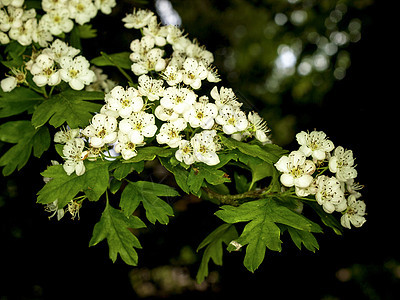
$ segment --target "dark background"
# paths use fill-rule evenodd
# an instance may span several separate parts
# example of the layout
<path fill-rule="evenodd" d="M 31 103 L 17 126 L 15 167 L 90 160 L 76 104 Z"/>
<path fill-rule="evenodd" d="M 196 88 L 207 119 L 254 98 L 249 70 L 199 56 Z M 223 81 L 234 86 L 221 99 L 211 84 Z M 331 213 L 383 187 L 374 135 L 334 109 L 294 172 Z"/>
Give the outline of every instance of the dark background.
<path fill-rule="evenodd" d="M 267 252 L 265 261 L 253 275 L 242 266 L 243 253 L 232 253 L 224 256 L 224 267 L 217 267 L 210 262 L 210 270 L 219 270 L 219 282 L 204 292 L 192 291 L 169 295 L 172 299 L 235 297 L 258 295 L 264 299 L 287 299 L 291 297 L 310 299 L 400 299 L 400 258 L 398 238 L 398 219 L 399 199 L 396 186 L 398 162 L 396 154 L 397 128 L 394 124 L 397 97 L 392 94 L 394 90 L 391 80 L 397 58 L 393 26 L 382 1 L 377 1 L 362 12 L 369 17 L 361 41 L 351 47 L 352 64 L 343 80 L 335 82 L 334 86 L 319 105 L 312 108 L 312 118 L 300 118 L 296 126 L 298 130 L 323 130 L 339 144 L 353 151 L 356 159 L 359 181 L 364 184 L 363 197 L 367 205 L 367 223 L 360 229 L 346 230 L 343 236 L 337 236 L 329 230 L 319 237 L 320 250 L 315 253 L 300 251 L 283 235 L 283 252 L 277 253 Z M 35 194 L 43 184 L 38 172 L 47 168 L 42 161 L 33 160 L 19 172 L 1 180 L 0 189 L 0 300 L 11 299 L 94 299 L 133 299 L 138 298 L 130 283 L 130 275 L 134 268 L 124 265 L 119 258 L 114 265 L 108 258 L 108 248 L 104 242 L 92 248 L 88 247 L 93 225 L 99 219 L 102 209 L 101 205 L 88 204 L 81 209 L 79 221 L 66 218 L 59 222 L 54 219 L 49 221 L 43 207 L 35 203 Z M 158 225 L 139 237 L 144 250 L 139 250 L 139 268 L 155 268 L 161 265 L 171 265 L 171 258 L 178 258 L 182 247 L 187 246 L 193 250 L 217 222 L 213 216 L 213 205 L 206 203 L 194 203 L 188 205 L 184 214 L 178 211 L 168 226 Z M 303 115 L 311 114 L 309 107 L 297 108 L 295 113 Z M 194 277 L 199 261 L 186 267 Z M 287 104 L 283 109 L 291 114 L 294 108 Z"/>

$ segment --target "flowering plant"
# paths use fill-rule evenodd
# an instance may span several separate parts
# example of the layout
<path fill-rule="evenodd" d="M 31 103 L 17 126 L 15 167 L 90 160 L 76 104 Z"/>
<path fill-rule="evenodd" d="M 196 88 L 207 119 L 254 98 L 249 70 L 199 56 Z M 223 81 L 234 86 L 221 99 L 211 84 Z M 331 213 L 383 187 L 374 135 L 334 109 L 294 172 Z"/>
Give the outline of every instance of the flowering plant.
<path fill-rule="evenodd" d="M 91 0 L 51 1 L 0 0 L 0 24 L 1 62 L 8 70 L 7 77 L 1 80 L 0 103 L 0 117 L 8 120 L 0 126 L 0 140 L 13 145 L 1 156 L 0 161 L 5 176 L 23 168 L 32 155 L 39 158 L 52 147 L 60 157 L 42 172 L 45 184 L 38 193 L 37 202 L 59 220 L 68 212 L 75 218 L 79 216 L 79 209 L 89 200 L 106 206 L 88 244 L 93 246 L 107 239 L 111 261 L 119 255 L 125 263 L 135 266 L 138 262 L 137 248 L 141 248 L 140 242 L 131 230 L 145 228 L 147 222 L 167 224 L 174 213 L 173 207 L 165 199 L 187 194 L 215 203 L 217 216 L 222 223 L 200 243 L 197 250 L 203 254 L 197 277 L 200 283 L 208 274 L 208 264 L 211 259 L 218 265 L 222 264 L 223 243 L 228 251 L 238 251 L 245 247 L 244 267 L 253 272 L 262 263 L 267 249 L 281 251 L 281 235 L 287 232 L 297 247 L 315 251 L 319 246 L 314 234 L 322 232 L 321 224 L 341 235 L 343 228 L 360 227 L 365 223 L 365 204 L 362 200 L 352 151 L 336 146 L 322 131 L 302 132 L 295 135 L 300 148 L 290 152 L 273 143 L 267 123 L 257 112 L 244 110 L 233 89 L 221 85 L 212 53 L 175 26 L 160 24 L 152 11 L 134 10 L 121 19 L 126 29 L 138 29 L 139 35 L 123 52 L 108 54 L 104 52 L 90 60 L 84 56 L 81 40 L 96 37 L 96 32 L 88 22 L 100 12 L 108 15 L 117 4 L 114 0 L 103 1 Z M 154 183 L 146 174 L 154 163 L 160 165 L 174 177 L 176 185 Z M 108 77 L 101 68 L 115 67 L 122 76 L 118 83 Z M 240 233 L 237 223 L 246 223 Z"/>

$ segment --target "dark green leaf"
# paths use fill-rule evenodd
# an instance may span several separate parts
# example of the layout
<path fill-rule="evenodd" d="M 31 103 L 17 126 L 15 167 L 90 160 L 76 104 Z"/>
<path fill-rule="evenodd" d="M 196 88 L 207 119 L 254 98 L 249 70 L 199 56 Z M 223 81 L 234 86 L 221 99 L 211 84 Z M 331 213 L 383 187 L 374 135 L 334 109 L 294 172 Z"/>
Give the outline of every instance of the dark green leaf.
<path fill-rule="evenodd" d="M 130 56 L 130 52 L 123 52 L 119 53 L 111 54 L 102 53 L 102 55 L 91 60 L 91 64 L 102 67 L 105 66 L 117 66 L 121 68 L 130 70 L 131 68 L 132 62 L 129 57 Z"/>
<path fill-rule="evenodd" d="M 28 161 L 32 151 L 35 157 L 39 157 L 50 147 L 50 135 L 48 129 L 45 127 L 35 130 L 29 121 L 23 120 L 25 121 L 13 121 L 0 125 L 0 140 L 6 142 L 16 144 L 8 150 L 0 159 L 0 166 L 4 166 L 3 171 L 4 176 L 10 175 L 16 169 L 20 170 Z"/>
<path fill-rule="evenodd" d="M 222 257 L 223 251 L 222 244 L 228 245 L 232 240 L 236 239 L 238 235 L 236 230 L 234 226 L 230 224 L 223 224 L 217 228 L 206 237 L 197 248 L 197 252 L 206 246 L 196 278 L 197 282 L 200 283 L 208 276 L 208 264 L 211 258 L 216 265 L 222 265 Z"/>
<path fill-rule="evenodd" d="M 45 99 L 35 92 L 27 88 L 19 87 L 10 92 L 3 92 L 0 88 L 0 118 L 8 117 L 22 113 L 22 112 L 31 110 L 37 105 L 41 103 Z"/>
<path fill-rule="evenodd" d="M 119 253 L 123 261 L 129 265 L 136 266 L 138 262 L 138 256 L 135 248 L 142 248 L 139 241 L 133 233 L 128 229 L 145 228 L 146 226 L 137 216 L 126 216 L 119 210 L 115 209 L 109 205 L 108 200 L 106 206 L 99 222 L 95 224 L 92 237 L 89 243 L 90 247 L 96 245 L 103 240 L 106 239 L 109 247 L 109 256 L 112 261 L 115 262 Z"/>
<path fill-rule="evenodd" d="M 140 181 L 136 182 L 130 182 L 125 188 L 121 196 L 120 207 L 126 216 L 130 216 L 142 202 L 146 212 L 146 216 L 149 221 L 154 224 L 157 220 L 162 224 L 167 224 L 169 221 L 169 216 L 173 216 L 173 211 L 171 206 L 159 197 L 164 196 L 174 197 L 180 194 L 174 189 L 166 185 L 144 181 Z"/>
<path fill-rule="evenodd" d="M 68 176 L 61 165 L 57 165 L 48 167 L 47 170 L 41 173 L 43 177 L 53 178 L 38 192 L 37 202 L 44 204 L 50 203 L 57 199 L 60 207 L 64 206 L 77 195 L 81 191 L 85 193 L 89 200 L 93 201 L 97 201 L 106 190 L 109 182 L 109 173 L 108 169 L 110 162 L 106 161 L 97 161 L 93 162 L 87 161 L 85 163 L 86 170 L 84 174 L 78 177 L 75 173 Z"/>
<path fill-rule="evenodd" d="M 278 204 L 275 200 L 269 198 L 248 202 L 243 204 L 238 207 L 228 206 L 223 206 L 215 214 L 224 221 L 231 224 L 242 222 L 248 222 L 242 233 L 236 241 L 238 245 L 243 246 L 247 245 L 244 261 L 244 266 L 253 273 L 257 269 L 264 259 L 266 248 L 275 251 L 281 251 L 281 239 L 280 241 L 281 230 L 277 224 L 283 224 L 301 230 L 309 232 L 314 231 L 320 231 L 317 225 L 298 213 L 294 212 L 286 207 Z M 233 250 L 236 246 L 229 245 L 228 250 Z"/>
<path fill-rule="evenodd" d="M 104 100 L 104 92 L 75 91 L 73 90 L 67 90 L 48 99 L 38 106 L 35 111 L 32 118 L 32 124 L 37 128 L 44 125 L 47 122 L 54 127 L 58 127 L 66 123 L 72 128 L 75 128 L 87 126 L 94 112 L 100 112 L 101 104 L 90 102 L 89 100 Z"/>
<path fill-rule="evenodd" d="M 310 232 L 296 229 L 292 227 L 287 227 L 288 231 L 293 241 L 297 247 L 301 250 L 301 245 L 303 244 L 305 248 L 312 252 L 315 252 L 315 250 L 319 250 L 319 246 L 317 241 L 313 234 Z"/>

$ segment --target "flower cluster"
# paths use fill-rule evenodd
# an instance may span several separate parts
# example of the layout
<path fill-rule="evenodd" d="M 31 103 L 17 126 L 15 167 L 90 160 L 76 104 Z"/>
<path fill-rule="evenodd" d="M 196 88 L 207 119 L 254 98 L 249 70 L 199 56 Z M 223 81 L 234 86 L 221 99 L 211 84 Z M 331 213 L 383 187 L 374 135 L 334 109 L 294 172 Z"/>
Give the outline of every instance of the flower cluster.
<path fill-rule="evenodd" d="M 83 160 L 104 156 L 109 158 L 121 155 L 126 161 L 137 155 L 138 148 L 150 142 L 176 149 L 175 156 L 177 160 L 188 165 L 198 162 L 216 166 L 219 162 L 218 151 L 222 149 L 218 139 L 218 134 L 226 134 L 238 140 L 254 137 L 262 143 L 269 143 L 269 130 L 265 121 L 255 112 L 245 113 L 231 88 L 213 86 L 209 94 L 199 94 L 203 80 L 213 84 L 219 81 L 215 69 L 211 64 L 214 60 L 212 53 L 187 38 L 178 27 L 159 25 L 152 12 L 144 10 L 137 10 L 123 18 L 126 28 L 140 28 L 143 36 L 131 42 L 132 72 L 138 76 L 137 82 L 126 88 L 118 85 L 105 94 L 105 103 L 99 113 L 92 118 L 90 125 L 79 132 L 80 136 L 63 132 L 62 136 L 73 136 L 72 140 L 57 141 L 67 143 L 64 147 L 65 169 L 68 174 L 83 174 Z M 171 45 L 173 50 L 170 57 L 164 57 L 166 51 L 161 48 L 166 45 Z"/>
<path fill-rule="evenodd" d="M 17 40 L 22 46 L 28 46 L 33 42 L 37 43 L 42 47 L 47 47 L 49 42 L 53 41 L 54 36 L 70 32 L 73 28 L 75 23 L 82 25 L 88 22 L 97 15 L 98 10 L 105 14 L 110 14 L 112 8 L 117 5 L 115 0 L 60 0 L 56 1 L 52 0 L 42 0 L 41 4 L 43 12 L 42 17 L 38 20 L 36 17 L 37 12 L 34 8 L 28 9 L 24 9 L 24 0 L 0 0 L 0 44 L 8 44 L 12 40 Z"/>
<path fill-rule="evenodd" d="M 296 195 L 300 197 L 306 197 L 310 195 L 314 195 L 317 203 L 321 205 L 325 212 L 332 213 L 335 211 L 342 213 L 341 222 L 343 227 L 350 228 L 351 224 L 356 227 L 362 226 L 365 222 L 365 203 L 358 199 L 362 196 L 359 190 L 363 187 L 354 182 L 357 176 L 357 172 L 355 168 L 353 154 L 351 150 L 346 150 L 341 146 L 335 147 L 332 141 L 327 138 L 325 133 L 321 131 L 315 131 L 308 133 L 302 131 L 295 136 L 300 146 L 298 150 L 292 151 L 288 156 L 282 156 L 275 165 L 278 170 L 282 173 L 280 179 L 281 183 L 286 187 L 294 187 Z M 330 176 L 326 175 L 327 170 L 331 172 Z"/>

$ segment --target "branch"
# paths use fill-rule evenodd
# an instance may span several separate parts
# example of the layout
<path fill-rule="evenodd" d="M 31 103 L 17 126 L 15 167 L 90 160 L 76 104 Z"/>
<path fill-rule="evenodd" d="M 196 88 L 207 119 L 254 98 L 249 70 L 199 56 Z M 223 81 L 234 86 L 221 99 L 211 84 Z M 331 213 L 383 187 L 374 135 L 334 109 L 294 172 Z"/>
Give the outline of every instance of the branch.
<path fill-rule="evenodd" d="M 225 204 L 235 206 L 239 206 L 240 202 L 240 200 L 248 198 L 261 198 L 263 195 L 267 190 L 266 188 L 255 190 L 245 192 L 240 194 L 230 195 L 223 195 L 215 192 L 208 188 L 204 187 L 203 186 L 203 190 L 207 193 L 210 198 L 213 198 L 219 200 L 221 204 Z"/>

